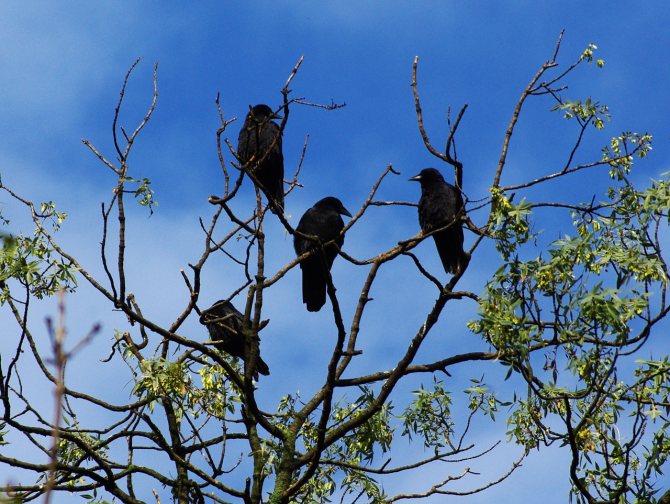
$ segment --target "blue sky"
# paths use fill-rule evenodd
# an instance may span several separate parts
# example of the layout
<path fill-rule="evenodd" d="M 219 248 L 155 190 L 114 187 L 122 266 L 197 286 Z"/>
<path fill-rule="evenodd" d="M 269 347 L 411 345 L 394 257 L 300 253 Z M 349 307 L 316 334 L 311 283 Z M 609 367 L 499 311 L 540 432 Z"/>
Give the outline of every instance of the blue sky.
<path fill-rule="evenodd" d="M 380 198 L 417 201 L 420 189 L 405 179 L 436 162 L 424 148 L 417 128 L 410 85 L 412 59 L 420 56 L 419 77 L 426 127 L 436 146 L 445 142 L 447 108 L 470 104 L 458 136 L 458 153 L 465 166 L 464 187 L 471 199 L 485 197 L 497 162 L 504 132 L 519 95 L 539 66 L 550 57 L 560 30 L 566 31 L 558 63 L 571 64 L 590 41 L 600 46 L 596 56 L 606 59 L 605 69 L 585 68 L 570 78 L 569 98 L 592 96 L 609 105 L 613 118 L 605 133 L 594 134 L 587 152 L 596 157 L 600 147 L 622 130 L 650 131 L 655 139 L 651 159 L 639 165 L 636 180 L 644 182 L 670 168 L 669 32 L 670 6 L 660 1 L 637 6 L 622 2 L 466 2 L 421 0 L 410 2 L 229 2 L 69 2 L 66 7 L 49 2 L 3 2 L 0 6 L 0 173 L 5 184 L 31 200 L 53 199 L 70 217 L 60 238 L 85 266 L 98 274 L 99 202 L 108 199 L 115 181 L 80 141 L 83 137 L 112 157 L 111 122 L 123 76 L 137 56 L 144 58 L 130 82 L 122 123 L 133 128 L 150 101 L 152 63 L 159 62 L 159 106 L 135 147 L 130 174 L 152 179 L 159 207 L 150 219 L 144 209 L 132 209 L 128 268 L 131 285 L 146 313 L 167 324 L 187 301 L 179 270 L 198 258 L 202 243 L 196 219 L 212 214 L 206 196 L 221 191 L 222 181 L 214 142 L 218 120 L 214 99 L 219 92 L 226 117 L 242 117 L 251 103 L 280 104 L 280 89 L 300 55 L 306 58 L 293 84 L 293 95 L 317 102 L 346 102 L 346 108 L 332 112 L 294 106 L 283 140 L 287 174 L 296 166 L 306 134 L 310 141 L 300 181 L 306 186 L 287 199 L 287 212 L 293 225 L 307 208 L 324 195 L 337 195 L 352 212 L 357 209 L 388 162 L 403 174 L 389 179 L 380 189 Z M 266 308 L 271 324 L 263 334 L 262 352 L 272 371 L 272 390 L 262 391 L 269 407 L 277 397 L 298 388 L 308 395 L 322 371 L 333 337 L 328 311 L 308 315 L 299 301 L 299 275 L 295 269 L 268 294 Z M 367 359 L 352 368 L 359 372 L 390 368 L 431 305 L 435 291 L 406 260 L 380 277 L 360 344 Z M 523 180 L 529 173 L 548 173 L 563 161 L 574 132 L 543 100 L 528 103 L 514 138 L 504 182 Z M 114 328 L 123 327 L 123 320 L 85 288 L 67 301 L 72 340 L 96 322 L 103 322 L 103 334 L 70 366 L 71 378 L 87 377 L 88 389 L 127 399 L 130 379 L 118 367 L 96 364 L 105 354 Z M 565 455 L 551 449 L 538 455 L 505 484 L 467 501 L 485 503 L 525 492 L 530 500 L 540 486 L 558 489 L 543 500 L 548 503 L 566 502 L 568 476 Z M 414 208 L 375 210 L 347 236 L 345 250 L 356 257 L 367 257 L 419 231 Z M 476 312 L 467 301 L 447 308 L 439 328 L 428 340 L 418 360 L 482 347 L 464 325 Z M 221 257 L 206 268 L 201 298 L 203 306 L 228 295 L 240 277 Z M 332 271 L 342 299 L 355 297 L 365 272 L 339 259 Z M 475 258 L 461 285 L 478 293 L 490 273 L 499 267 L 495 254 Z M 601 187 L 602 177 L 591 184 L 556 184 L 537 197 L 586 200 Z M 269 257 L 269 268 L 278 268 L 293 258 L 292 242 L 276 224 L 270 223 L 267 230 L 276 252 Z M 493 477 L 501 472 L 498 461 L 514 459 L 516 448 L 505 447 L 473 469 Z M 493 365 L 480 369 L 454 369 L 454 391 L 471 376 L 497 376 Z M 425 242 L 416 251 L 429 268 L 443 278 L 433 245 Z M 16 207 L 1 200 L 3 215 L 12 219 L 12 231 L 29 230 Z M 478 432 L 481 445 L 504 436 L 504 421 Z M 195 318 L 184 327 L 196 339 L 206 337 Z M 550 221 L 540 224 L 548 241 L 559 235 Z M 387 486 L 398 491 L 417 482 L 397 478 Z M 53 304 L 36 305 L 37 314 L 54 313 Z M 240 122 L 231 125 L 228 137 L 235 141 Z M 38 314 L 31 323 L 38 333 L 43 321 Z M 655 351 L 668 354 L 668 344 L 659 342 Z M 344 303 L 345 315 L 351 316 L 352 303 Z M 402 390 L 409 391 L 419 383 L 412 380 Z M 0 340 L 2 354 L 12 343 Z"/>

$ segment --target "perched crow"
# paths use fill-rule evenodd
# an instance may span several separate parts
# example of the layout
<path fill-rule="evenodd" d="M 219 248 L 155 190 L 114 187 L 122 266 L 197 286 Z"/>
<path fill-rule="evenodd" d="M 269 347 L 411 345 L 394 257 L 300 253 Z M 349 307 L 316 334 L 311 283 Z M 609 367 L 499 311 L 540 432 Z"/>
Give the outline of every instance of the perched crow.
<path fill-rule="evenodd" d="M 258 180 L 262 185 L 268 198 L 273 200 L 277 208 L 270 204 L 271 210 L 276 213 L 279 211 L 283 213 L 284 205 L 284 189 L 283 185 L 284 167 L 282 148 L 282 142 L 279 126 L 272 119 L 280 118 L 268 105 L 260 104 L 251 108 L 239 133 L 237 152 L 240 162 L 244 164 L 251 162 L 247 169 L 253 172 Z"/>
<path fill-rule="evenodd" d="M 344 235 L 338 236 L 344 227 L 344 223 L 340 215 L 352 216 L 344 207 L 340 200 L 334 197 L 327 197 L 319 201 L 302 216 L 296 230 L 304 235 L 316 235 L 322 244 L 334 240 L 336 241 L 320 250 L 318 241 L 305 238 L 296 234 L 294 238 L 294 246 L 296 253 L 300 255 L 315 248 L 319 250 L 301 262 L 300 267 L 302 271 L 302 291 L 303 301 L 307 306 L 308 311 L 313 312 L 319 311 L 326 301 L 327 279 L 334 260 L 344 242 Z"/>
<path fill-rule="evenodd" d="M 463 249 L 464 237 L 460 219 L 464 212 L 464 206 L 460 190 L 445 181 L 439 171 L 433 168 L 427 168 L 408 180 L 420 182 L 422 194 L 418 206 L 419 221 L 421 228 L 424 233 L 447 226 L 447 228 L 432 234 L 444 268 L 447 273 L 458 274 L 465 268 L 469 260 Z"/>
<path fill-rule="evenodd" d="M 239 358 L 245 361 L 245 343 L 243 331 L 243 315 L 228 301 L 219 300 L 206 310 L 201 313 L 200 323 L 206 326 L 212 340 L 218 343 L 216 347 L 231 355 Z M 256 362 L 256 369 L 253 374 L 255 379 L 258 379 L 258 373 L 265 375 L 269 375 L 269 369 L 266 363 L 258 356 Z"/>

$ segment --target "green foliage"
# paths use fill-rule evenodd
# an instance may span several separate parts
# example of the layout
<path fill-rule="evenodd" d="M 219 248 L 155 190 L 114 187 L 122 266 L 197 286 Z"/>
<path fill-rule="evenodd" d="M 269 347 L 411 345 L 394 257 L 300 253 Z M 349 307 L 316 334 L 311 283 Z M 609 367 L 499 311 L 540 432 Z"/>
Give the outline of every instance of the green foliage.
<path fill-rule="evenodd" d="M 508 423 L 508 438 L 530 450 L 550 441 L 554 435 L 566 444 L 572 439 L 579 453 L 578 468 L 582 484 L 589 492 L 619 501 L 621 488 L 630 488 L 641 502 L 648 502 L 655 490 L 647 482 L 659 473 L 670 452 L 666 419 L 668 415 L 670 367 L 666 357 L 659 361 L 638 361 L 634 382 L 628 383 L 619 379 L 618 362 L 622 353 L 644 341 L 655 318 L 653 310 L 661 300 L 653 296 L 666 290 L 667 274 L 658 239 L 659 222 L 668 222 L 670 203 L 670 182 L 667 176 L 643 191 L 636 190 L 627 180 L 634 156 L 644 157 L 650 148 L 651 136 L 626 133 L 612 140 L 607 156 L 618 184 L 608 190 L 610 201 L 597 206 L 587 205 L 572 212 L 575 234 L 554 241 L 547 251 L 525 262 L 515 255 L 495 273 L 480 299 L 480 316 L 468 326 L 497 350 L 500 359 L 522 374 L 535 391 L 524 398 L 516 398 Z M 521 251 L 508 245 L 510 237 L 518 234 L 518 220 L 499 218 L 495 236 L 503 255 Z M 636 448 L 643 440 L 644 424 L 663 420 L 642 456 Z M 559 418 L 567 429 L 561 436 L 547 428 Z M 538 353 L 544 353 L 544 365 L 538 370 Z M 472 389 L 482 394 L 487 390 L 478 384 Z M 620 432 L 627 426 L 633 432 L 627 437 Z M 524 222 L 532 217 L 527 212 Z"/>
<path fill-rule="evenodd" d="M 222 419 L 226 418 L 227 414 L 234 414 L 241 403 L 240 391 L 229 380 L 222 367 L 218 365 L 209 365 L 201 367 L 198 372 L 202 384 L 201 388 L 191 387 L 190 392 L 193 398 L 193 413 L 196 418 L 203 414 Z M 239 372 L 239 364 L 237 363 Z"/>
<path fill-rule="evenodd" d="M 40 299 L 53 295 L 61 289 L 73 291 L 77 284 L 76 276 L 77 268 L 66 259 L 55 252 L 43 235 L 37 233 L 33 236 L 19 235 L 5 238 L 0 254 L 0 303 L 4 303 L 9 292 L 4 283 L 11 279 L 16 280 L 29 289 L 32 295 Z"/>
<path fill-rule="evenodd" d="M 386 496 L 379 484 L 364 468 L 377 459 L 379 454 L 387 452 L 393 439 L 394 429 L 391 424 L 393 407 L 390 402 L 384 404 L 380 410 L 366 421 L 346 434 L 337 442 L 327 448 L 322 456 L 323 462 L 300 493 L 300 502 L 325 502 L 339 486 L 344 495 L 364 495 L 368 502 L 382 502 Z M 354 401 L 340 400 L 334 407 L 331 416 L 333 424 L 330 428 L 335 428 L 369 406 L 374 399 L 374 392 L 368 387 L 360 387 L 361 394 Z M 301 429 L 301 438 L 306 450 L 313 448 L 317 440 L 318 432 L 316 424 L 308 420 Z M 288 396 L 282 400 L 282 412 L 288 413 L 287 418 L 293 418 L 291 412 L 295 404 L 295 398 Z M 341 476 L 336 481 L 335 475 Z M 332 464 L 328 461 L 337 462 Z"/>
<path fill-rule="evenodd" d="M 428 391 L 421 385 L 420 389 L 414 391 L 415 399 L 407 407 L 401 417 L 403 421 L 404 428 L 402 434 L 412 441 L 415 436 L 423 440 L 424 447 L 438 449 L 451 444 L 451 439 L 454 423 L 451 419 L 451 405 L 452 401 L 449 393 L 445 390 L 442 382 L 433 376 L 433 391 Z"/>
<path fill-rule="evenodd" d="M 602 161 L 608 163 L 610 167 L 609 173 L 611 178 L 620 181 L 624 180 L 626 175 L 629 173 L 633 165 L 633 161 L 635 156 L 641 159 L 646 157 L 652 148 L 652 136 L 647 133 L 641 134 L 629 132 L 623 132 L 620 136 L 612 137 L 609 145 L 602 148 Z"/>
<path fill-rule="evenodd" d="M 589 43 L 587 47 L 583 52 L 580 57 L 581 60 L 591 63 L 594 61 L 594 57 L 595 51 L 599 48 L 594 43 Z M 605 60 L 600 58 L 595 60 L 598 68 L 603 68 L 605 65 Z"/>
<path fill-rule="evenodd" d="M 138 184 L 135 190 L 131 190 L 139 204 L 149 208 L 151 214 L 153 215 L 154 207 L 158 206 L 158 202 L 155 198 L 153 189 L 150 187 L 151 183 L 150 179 L 145 177 L 138 179 L 131 177 L 126 177 L 122 179 L 124 183 L 129 183 Z"/>
<path fill-rule="evenodd" d="M 392 403 L 387 403 L 377 413 L 342 438 L 340 443 L 333 445 L 332 450 L 349 462 L 357 464 L 364 460 L 370 462 L 375 458 L 376 450 L 387 451 L 393 438 L 393 429 L 391 425 L 391 415 L 393 408 Z M 359 412 L 369 407 L 374 400 L 375 396 L 371 387 L 360 387 L 361 395 L 354 400 L 349 402 L 343 399 L 336 404 L 331 415 L 333 426 L 337 426 L 353 417 Z M 310 428 L 305 431 L 305 444 L 308 448 L 314 446 L 317 434 L 314 424 L 310 424 Z"/>
<path fill-rule="evenodd" d="M 468 396 L 468 408 L 473 413 L 480 412 L 494 420 L 496 414 L 499 410 L 499 406 L 504 406 L 510 404 L 499 401 L 495 395 L 489 388 L 483 378 L 471 378 L 470 381 L 473 385 L 463 390 Z"/>
<path fill-rule="evenodd" d="M 312 503 L 329 502 L 331 497 L 338 488 L 338 481 L 335 479 L 339 471 L 337 467 L 330 465 L 321 465 L 316 471 L 314 475 L 301 490 L 297 498 L 291 501 L 293 503 Z"/>
<path fill-rule="evenodd" d="M 531 213 L 530 206 L 523 198 L 518 205 L 513 204 L 511 200 L 500 189 L 491 188 L 491 210 L 489 222 L 489 230 L 495 241 L 496 247 L 506 261 L 517 251 L 518 247 L 528 242 L 533 236 L 530 230 L 531 227 L 529 219 Z"/>
<path fill-rule="evenodd" d="M 82 494 L 81 497 L 85 499 L 87 499 L 87 504 L 112 504 L 111 502 L 97 497 L 97 492 L 92 493 L 94 494 Z"/>
<path fill-rule="evenodd" d="M 177 415 L 181 417 L 190 400 L 189 393 L 191 389 L 191 376 L 186 365 L 182 362 L 170 362 L 160 357 L 152 360 L 148 359 L 141 361 L 140 366 L 142 373 L 132 391 L 139 399 L 149 399 L 149 406 L 152 412 L 156 402 L 167 400 L 178 406 Z"/>
<path fill-rule="evenodd" d="M 70 465 L 77 465 L 86 460 L 91 460 L 88 451 L 95 451 L 100 457 L 105 458 L 107 455 L 107 449 L 101 446 L 101 439 L 99 435 L 91 435 L 80 432 L 72 432 L 77 441 L 69 439 L 60 439 L 57 448 L 57 457 L 59 462 Z M 85 449 L 80 445 L 86 445 Z"/>
<path fill-rule="evenodd" d="M 40 213 L 35 215 L 36 228 L 33 236 L 20 234 L 15 236 L 2 234 L 3 245 L 0 251 L 0 304 L 4 304 L 9 294 L 6 281 L 13 279 L 29 289 L 30 293 L 39 299 L 51 296 L 62 289 L 73 291 L 77 284 L 76 276 L 77 268 L 55 250 L 41 230 L 48 223 L 55 233 L 67 217 L 66 213 L 56 211 L 54 203 L 50 201 L 40 204 Z"/>
<path fill-rule="evenodd" d="M 341 485 L 345 495 L 365 496 L 368 502 L 372 504 L 381 504 L 386 502 L 387 496 L 383 489 L 379 485 L 370 475 L 363 471 L 353 470 L 347 470 Z"/>
<path fill-rule="evenodd" d="M 82 498 L 87 500 L 87 504 L 111 504 L 110 501 L 105 500 L 101 499 L 98 495 L 97 489 L 95 489 L 89 494 L 82 494 L 81 496 Z"/>
<path fill-rule="evenodd" d="M 528 451 L 539 447 L 543 434 L 542 424 L 540 422 L 550 403 L 544 402 L 532 398 L 529 400 L 524 400 L 520 399 L 515 402 L 515 408 L 511 413 L 507 420 L 508 432 L 508 439 L 522 446 Z"/>
<path fill-rule="evenodd" d="M 139 374 L 132 392 L 140 399 L 148 399 L 149 408 L 152 412 L 156 403 L 168 399 L 178 406 L 176 412 L 180 418 L 186 413 L 196 419 L 203 415 L 224 420 L 229 416 L 236 413 L 241 403 L 241 392 L 228 377 L 224 369 L 219 364 L 209 364 L 205 357 L 202 361 L 203 365 L 194 372 L 185 362 L 171 362 L 162 358 L 142 360 L 139 364 Z M 120 347 L 127 362 L 133 361 L 134 357 L 124 340 L 123 333 L 117 331 L 116 340 Z M 239 375 L 241 371 L 239 360 L 231 357 L 230 365 Z M 200 386 L 192 379 L 199 376 Z"/>
<path fill-rule="evenodd" d="M 52 201 L 47 202 L 40 203 L 40 210 L 37 216 L 39 218 L 43 225 L 48 223 L 54 231 L 58 231 L 63 222 L 67 219 L 67 213 L 56 211 L 56 204 Z"/>
<path fill-rule="evenodd" d="M 521 356 L 531 349 L 533 344 L 542 344 L 545 338 L 563 343 L 579 343 L 601 341 L 625 342 L 635 320 L 642 316 L 648 305 L 648 293 L 652 284 L 666 282 L 662 259 L 647 236 L 650 217 L 661 215 L 666 211 L 657 207 L 650 215 L 651 201 L 667 201 L 667 194 L 658 195 L 667 190 L 667 185 L 657 183 L 646 193 L 630 192 L 630 188 L 623 188 L 617 191 L 621 199 L 611 206 L 612 216 L 594 216 L 589 211 L 573 213 L 576 233 L 574 237 L 567 236 L 552 243 L 546 255 L 527 261 L 512 259 L 497 271 L 487 286 L 480 305 L 481 315 L 479 319 L 470 323 L 470 327 L 503 353 Z M 543 308 L 548 301 L 554 320 L 542 321 Z M 511 233 L 504 230 L 496 235 L 504 248 Z M 602 275 L 608 272 L 615 273 L 614 278 L 610 275 L 612 286 L 606 288 Z M 502 225 L 514 229 L 517 223 L 502 220 Z M 638 287 L 626 288 L 633 281 Z"/>
<path fill-rule="evenodd" d="M 564 118 L 569 119 L 576 118 L 580 124 L 585 124 L 590 122 L 596 129 L 600 130 L 604 129 L 605 122 L 610 120 L 611 117 L 607 106 L 591 99 L 591 97 L 587 97 L 584 101 L 580 100 L 572 101 L 568 99 L 564 99 L 550 110 L 555 111 L 559 110 L 564 112 Z"/>
<path fill-rule="evenodd" d="M 373 416 L 342 438 L 343 443 L 349 456 L 358 460 L 372 461 L 375 456 L 375 450 L 379 449 L 384 453 L 389 449 L 393 436 L 393 429 L 390 424 L 391 420 L 392 403 L 387 402 Z M 344 416 L 339 413 L 343 410 L 347 412 L 347 417 L 356 409 L 367 409 L 375 399 L 375 393 L 368 387 L 361 387 L 362 395 L 357 398 L 354 403 L 338 409 L 335 418 Z"/>

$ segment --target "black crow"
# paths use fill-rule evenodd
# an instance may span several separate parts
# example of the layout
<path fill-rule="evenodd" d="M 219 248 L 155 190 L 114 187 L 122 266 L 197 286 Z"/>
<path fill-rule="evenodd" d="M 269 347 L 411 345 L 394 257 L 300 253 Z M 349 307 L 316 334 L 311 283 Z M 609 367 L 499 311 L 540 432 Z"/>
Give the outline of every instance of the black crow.
<path fill-rule="evenodd" d="M 419 223 L 424 234 L 446 226 L 447 228 L 432 234 L 434 240 L 444 268 L 447 273 L 457 274 L 463 271 L 469 260 L 463 249 L 464 236 L 460 219 L 464 212 L 464 205 L 460 190 L 445 181 L 439 171 L 433 168 L 427 168 L 408 180 L 420 182 L 422 194 L 418 205 Z"/>
<path fill-rule="evenodd" d="M 216 347 L 232 356 L 245 360 L 245 339 L 243 331 L 243 315 L 234 307 L 230 301 L 219 300 L 206 310 L 201 313 L 200 319 L 200 323 L 206 326 L 212 340 L 217 343 Z M 269 369 L 266 363 L 258 356 L 256 362 L 256 370 L 254 370 L 254 378 L 257 379 L 259 373 L 263 375 L 269 375 Z"/>
<path fill-rule="evenodd" d="M 327 279 L 334 260 L 344 242 L 344 235 L 339 235 L 345 225 L 340 215 L 351 216 L 350 212 L 346 210 L 340 200 L 334 197 L 327 197 L 319 201 L 302 216 L 296 229 L 301 234 L 311 236 L 316 236 L 322 244 L 334 240 L 335 242 L 321 249 L 318 242 L 314 240 L 305 238 L 296 234 L 294 238 L 294 247 L 297 254 L 301 255 L 310 250 L 317 249 L 317 251 L 301 262 L 300 267 L 302 271 L 302 291 L 303 301 L 307 306 L 308 311 L 313 312 L 319 311 L 326 301 Z"/>
<path fill-rule="evenodd" d="M 271 120 L 280 118 L 270 107 L 264 104 L 260 104 L 251 108 L 239 133 L 237 152 L 240 162 L 244 164 L 251 162 L 247 167 L 249 171 L 253 172 L 265 191 L 266 196 L 274 201 L 277 208 L 270 204 L 271 210 L 276 213 L 279 211 L 283 213 L 284 205 L 284 189 L 283 185 L 284 167 L 282 148 L 282 142 L 279 126 Z"/>

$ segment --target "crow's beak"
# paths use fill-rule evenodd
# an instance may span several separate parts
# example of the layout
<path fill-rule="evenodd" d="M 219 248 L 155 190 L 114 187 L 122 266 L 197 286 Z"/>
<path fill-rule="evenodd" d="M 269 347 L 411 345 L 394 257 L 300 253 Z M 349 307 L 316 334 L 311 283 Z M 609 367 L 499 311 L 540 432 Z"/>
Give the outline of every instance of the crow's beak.
<path fill-rule="evenodd" d="M 421 175 L 419 174 L 408 179 L 408 181 L 415 181 L 420 182 L 421 180 Z"/>
<path fill-rule="evenodd" d="M 352 217 L 351 213 L 345 208 L 343 206 L 339 214 L 345 215 L 351 218 L 353 218 Z"/>
<path fill-rule="evenodd" d="M 283 116 L 282 116 L 275 112 L 274 114 L 273 112 L 272 118 L 275 119 L 279 119 L 279 120 L 283 119 Z"/>

